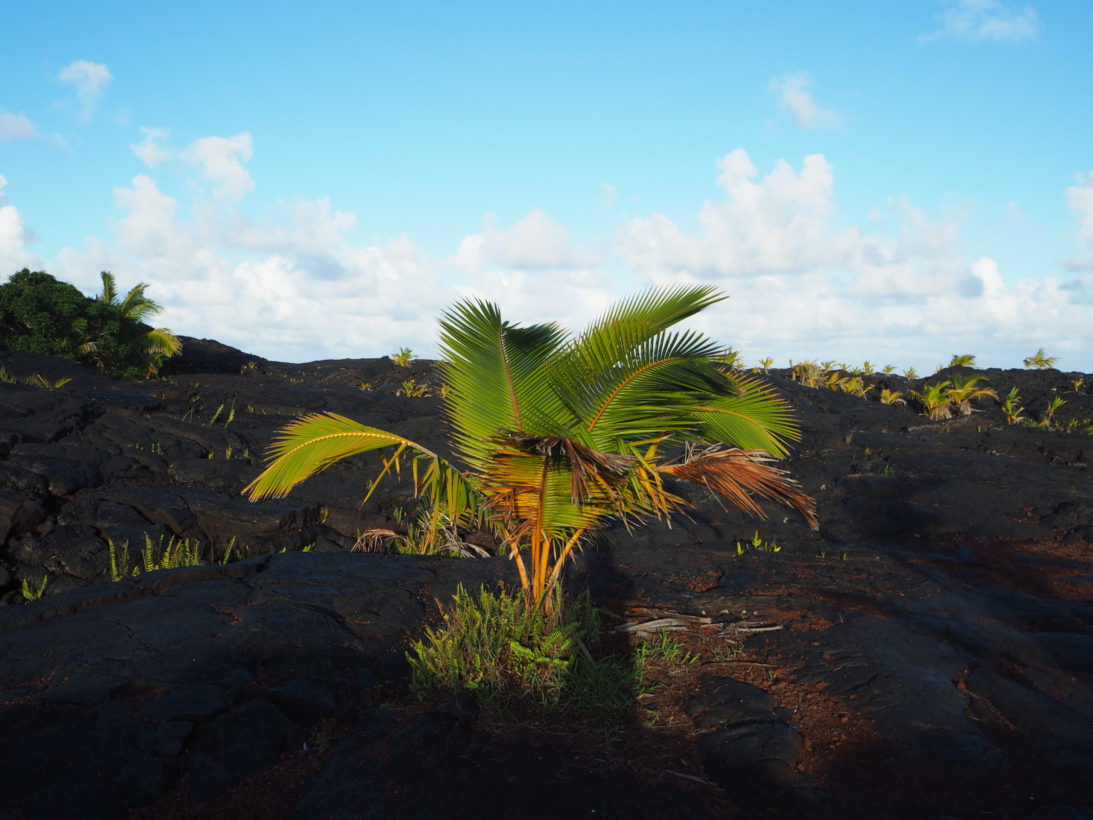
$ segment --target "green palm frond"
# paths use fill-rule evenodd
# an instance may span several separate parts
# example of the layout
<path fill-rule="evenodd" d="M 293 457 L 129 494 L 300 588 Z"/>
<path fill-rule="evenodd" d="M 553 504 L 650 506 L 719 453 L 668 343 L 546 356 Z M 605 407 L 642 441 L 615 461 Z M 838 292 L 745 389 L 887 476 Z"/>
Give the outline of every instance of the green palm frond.
<path fill-rule="evenodd" d="M 656 431 L 656 419 L 661 426 L 686 427 L 694 424 L 694 418 L 679 412 L 693 402 L 693 396 L 718 391 L 725 380 L 710 361 L 722 348 L 699 334 L 690 332 L 679 334 L 663 332 L 634 349 L 611 368 L 598 375 L 578 370 L 560 371 L 559 377 L 568 380 L 564 386 L 577 404 L 574 409 L 601 447 L 610 439 L 642 438 Z"/>
<path fill-rule="evenodd" d="M 725 378 L 733 384 L 732 393 L 715 396 L 694 410 L 701 422 L 700 437 L 746 450 L 762 450 L 781 458 L 787 454 L 787 442 L 800 440 L 800 431 L 789 404 L 775 393 L 773 389 L 756 377 L 734 374 Z"/>
<path fill-rule="evenodd" d="M 503 432 L 516 430 L 546 434 L 565 432 L 565 426 L 557 418 L 557 402 L 552 393 L 547 375 L 550 363 L 568 335 L 552 323 L 520 328 L 504 322 L 496 305 L 470 300 L 458 303 L 443 315 L 440 322 L 441 334 L 442 373 L 447 388 L 446 405 L 457 450 L 473 469 L 484 470 L 488 467 L 491 440 Z"/>
<path fill-rule="evenodd" d="M 298 484 L 342 459 L 370 451 L 393 447 L 395 454 L 385 459 L 380 478 L 391 472 L 400 470 L 400 458 L 407 450 L 430 463 L 422 470 L 417 460 L 412 463 L 416 487 L 428 487 L 448 480 L 445 463 L 438 455 L 403 436 L 363 425 L 345 417 L 331 413 L 319 413 L 301 417 L 284 428 L 267 452 L 268 467 L 242 491 L 253 500 L 265 497 L 283 498 Z"/>
<path fill-rule="evenodd" d="M 111 305 L 116 305 L 117 293 L 115 278 L 110 272 L 104 271 L 100 273 L 103 285 L 102 293 L 97 296 L 98 301 Z"/>
<path fill-rule="evenodd" d="M 596 378 L 612 370 L 633 351 L 681 321 L 726 298 L 714 286 L 684 286 L 643 292 L 620 302 L 602 315 L 574 341 L 567 356 L 576 362 L 587 378 Z"/>
<path fill-rule="evenodd" d="M 121 315 L 138 322 L 143 322 L 162 310 L 162 305 L 146 297 L 145 293 L 148 283 L 139 283 L 128 292 L 118 307 Z"/>

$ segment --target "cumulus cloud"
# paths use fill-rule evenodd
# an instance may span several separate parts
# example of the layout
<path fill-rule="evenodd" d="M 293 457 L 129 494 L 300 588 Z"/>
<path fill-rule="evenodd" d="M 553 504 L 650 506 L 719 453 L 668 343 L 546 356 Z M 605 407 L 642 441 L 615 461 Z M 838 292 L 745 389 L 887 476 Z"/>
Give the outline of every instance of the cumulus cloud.
<path fill-rule="evenodd" d="M 521 324 L 553 322 L 576 331 L 585 326 L 623 294 L 634 290 L 632 282 L 623 284 L 606 272 L 594 269 L 536 271 L 487 269 L 472 274 L 467 283 L 458 288 L 461 297 L 484 297 L 499 304 L 504 317 Z"/>
<path fill-rule="evenodd" d="M 987 41 L 1006 42 L 1019 42 L 1035 38 L 1043 27 L 1038 12 L 1030 5 L 1020 5 L 1000 0 L 945 0 L 945 9 L 936 16 L 941 26 L 938 30 L 921 38 L 926 41 L 944 38 L 977 42 Z"/>
<path fill-rule="evenodd" d="M 20 256 L 23 252 L 24 227 L 22 217 L 18 210 L 12 205 L 0 206 L 0 258 L 7 260 Z M 11 267 L 10 263 L 4 267 Z"/>
<path fill-rule="evenodd" d="M 32 140 L 40 137 L 39 131 L 34 123 L 23 114 L 15 114 L 0 109 L 0 141 L 9 142 L 21 140 Z"/>
<path fill-rule="evenodd" d="M 457 266 L 470 271 L 476 271 L 491 265 L 514 269 L 564 269 L 587 263 L 590 254 L 579 252 L 572 244 L 568 230 L 549 218 L 544 211 L 536 208 L 506 230 L 497 228 L 495 215 L 487 215 L 484 221 L 485 231 L 464 238 L 452 260 Z"/>
<path fill-rule="evenodd" d="M 202 177 L 213 185 L 214 196 L 223 199 L 240 199 L 255 189 L 255 184 L 244 164 L 252 158 L 253 153 L 252 136 L 248 131 L 228 138 L 213 136 L 196 140 L 183 151 L 183 158 L 199 168 Z"/>
<path fill-rule="evenodd" d="M 165 128 L 156 128 L 141 126 L 140 131 L 143 138 L 139 143 L 131 143 L 129 148 L 147 167 L 154 168 L 171 159 L 174 153 L 163 144 L 169 138 L 170 130 Z"/>
<path fill-rule="evenodd" d="M 6 280 L 10 274 L 25 267 L 38 268 L 42 267 L 40 259 L 26 248 L 26 244 L 35 240 L 34 235 L 25 225 L 22 213 L 13 205 L 0 205 L 0 283 Z"/>
<path fill-rule="evenodd" d="M 255 250 L 294 254 L 306 258 L 317 258 L 328 256 L 331 248 L 340 246 L 358 222 L 354 214 L 334 208 L 328 196 L 314 200 L 280 201 L 276 210 L 287 219 L 287 224 L 256 224 L 239 214 L 233 214 L 226 221 L 223 214 L 214 213 L 209 230 L 219 230 L 222 241 Z"/>
<path fill-rule="evenodd" d="M 886 361 L 903 366 L 930 367 L 960 348 L 992 354 L 999 365 L 1018 366 L 1022 356 L 1042 345 L 1063 353 L 1080 349 L 1089 329 L 1088 296 L 1093 293 L 1080 276 L 1065 282 L 1055 278 L 1007 281 L 995 259 L 967 259 L 961 251 L 959 223 L 955 218 L 932 220 L 902 196 L 890 200 L 879 219 L 843 230 L 835 229 L 834 169 L 821 154 L 805 157 L 799 172 L 781 159 L 762 179 L 744 150 L 737 149 L 718 161 L 723 199 L 700 205 L 696 231 L 684 231 L 662 213 L 631 219 L 619 232 L 615 251 L 648 283 L 713 282 L 732 297 L 696 319 L 696 326 L 744 351 L 750 357 L 774 356 L 778 361 L 807 358 Z M 1068 199 L 1082 218 L 1087 212 L 1086 175 Z"/>
<path fill-rule="evenodd" d="M 699 277 L 752 276 L 769 272 L 799 272 L 818 266 L 844 263 L 854 236 L 831 232 L 830 219 L 834 212 L 832 167 L 822 154 L 806 156 L 799 174 L 783 159 L 761 180 L 756 180 L 758 173 L 744 149 L 736 149 L 716 162 L 721 172 L 717 180 L 726 197 L 723 201 L 706 201 L 698 211 L 699 236 L 691 235 L 679 229 L 669 218 L 660 214 L 633 218 L 624 226 L 616 244 L 619 252 L 637 271 L 647 274 L 656 271 L 687 271 Z"/>
<path fill-rule="evenodd" d="M 328 198 L 281 203 L 273 212 L 280 222 L 254 222 L 217 200 L 199 200 L 184 209 L 148 175 L 138 173 L 128 185 L 114 189 L 116 238 L 107 244 L 91 236 L 81 248 L 66 247 L 58 255 L 57 274 L 90 292 L 98 283 L 89 279 L 87 271 L 113 270 L 121 283 L 150 282 L 150 292 L 166 309 L 157 320 L 185 335 L 210 337 L 268 358 L 295 361 L 319 358 L 378 356 L 406 346 L 427 354 L 435 332 L 435 315 L 456 296 L 425 254 L 404 236 L 382 243 L 354 244 L 349 236 L 357 221 L 353 214 L 335 209 Z"/>
<path fill-rule="evenodd" d="M 812 79 L 809 73 L 804 71 L 789 72 L 779 78 L 771 79 L 769 85 L 770 90 L 780 108 L 791 113 L 799 126 L 808 130 L 824 130 L 837 129 L 843 127 L 843 118 L 835 110 L 821 106 L 814 99 L 811 91 Z"/>
<path fill-rule="evenodd" d="M 776 163 L 761 172 L 742 148 L 717 161 L 715 198 L 695 204 L 695 228 L 679 226 L 663 213 L 638 215 L 620 227 L 611 253 L 587 254 L 575 248 L 567 228 L 537 210 L 506 227 L 488 217 L 484 230 L 464 239 L 446 262 L 435 262 L 407 236 L 361 243 L 353 239 L 358 219 L 326 198 L 278 202 L 257 220 L 210 192 L 182 204 L 144 173 L 114 191 L 116 235 L 105 242 L 92 236 L 79 248 L 65 248 L 47 268 L 92 293 L 96 270 L 114 270 L 122 284 L 149 281 L 152 295 L 166 306 L 162 323 L 186 335 L 210 337 L 266 357 L 290 361 L 383 355 L 406 345 L 423 355 L 432 355 L 437 312 L 460 296 L 480 296 L 499 302 L 507 318 L 522 323 L 552 320 L 577 329 L 619 297 L 649 284 L 710 281 L 732 297 L 692 320 L 692 326 L 742 350 L 750 362 L 770 354 L 779 363 L 808 358 L 882 362 L 925 370 L 959 351 L 977 352 L 985 365 L 1019 366 L 1021 359 L 1042 345 L 1075 367 L 1086 351 L 1093 279 L 1082 270 L 1072 277 L 1021 279 L 994 258 L 964 256 L 958 218 L 931 216 L 904 197 L 895 196 L 864 224 L 846 226 L 836 207 L 835 169 L 822 154 Z M 1066 193 L 1084 243 L 1093 239 L 1093 175 L 1083 173 Z M 19 212 L 0 207 L 0 264 L 26 251 L 27 235 Z"/>
<path fill-rule="evenodd" d="M 62 70 L 58 76 L 60 82 L 71 86 L 75 91 L 81 109 L 80 116 L 84 119 L 89 119 L 105 88 L 114 77 L 105 65 L 84 60 L 79 60 L 71 63 Z"/>
<path fill-rule="evenodd" d="M 171 255 L 184 239 L 183 232 L 175 225 L 176 201 L 171 197 L 162 193 L 151 178 L 142 173 L 133 178 L 131 188 L 119 187 L 114 189 L 115 204 L 129 213 L 118 223 L 119 236 L 126 251 L 139 258 L 151 259 Z"/>

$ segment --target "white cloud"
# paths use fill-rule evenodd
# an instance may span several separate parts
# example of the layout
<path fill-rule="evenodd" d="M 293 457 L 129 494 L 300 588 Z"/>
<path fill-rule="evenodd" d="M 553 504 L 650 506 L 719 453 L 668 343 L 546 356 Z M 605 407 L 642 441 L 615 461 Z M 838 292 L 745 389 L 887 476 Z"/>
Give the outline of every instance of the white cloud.
<path fill-rule="evenodd" d="M 685 229 L 658 212 L 633 218 L 619 229 L 613 255 L 580 254 L 565 227 L 536 210 L 506 228 L 487 218 L 485 231 L 465 238 L 446 266 L 436 263 L 406 236 L 364 243 L 353 240 L 357 219 L 325 198 L 280 202 L 255 220 L 210 194 L 180 203 L 144 173 L 115 190 L 115 236 L 106 241 L 90 236 L 80 248 L 65 248 L 47 268 L 91 293 L 99 270 L 113 270 L 122 285 L 149 281 L 151 295 L 167 307 L 160 321 L 184 335 L 214 338 L 256 354 L 285 361 L 382 355 L 407 345 L 423 356 L 435 353 L 435 316 L 457 297 L 475 295 L 499 302 L 507 318 L 522 323 L 552 320 L 577 330 L 617 298 L 648 284 L 711 281 L 732 297 L 692 320 L 695 327 L 743 351 L 749 362 L 770 354 L 779 363 L 808 358 L 889 363 L 926 370 L 957 352 L 977 352 L 983 365 L 1020 366 L 1021 359 L 1042 345 L 1072 367 L 1087 359 L 1093 276 L 1021 280 L 994 258 L 964 256 L 958 218 L 929 216 L 903 197 L 894 197 L 863 224 L 844 227 L 835 203 L 835 170 L 822 154 L 792 164 L 780 159 L 763 175 L 739 148 L 717 161 L 718 198 L 696 205 L 696 227 Z M 13 252 L 26 257 L 27 234 L 19 212 L 0 208 L 0 263 L 8 263 Z M 1080 175 L 1066 197 L 1088 242 L 1093 175 Z"/>
<path fill-rule="evenodd" d="M 959 350 L 979 352 L 982 363 L 1016 367 L 1027 353 L 1042 345 L 1062 355 L 1087 348 L 1093 285 L 1079 276 L 1065 282 L 1053 278 L 1007 282 L 993 258 L 967 259 L 961 251 L 959 224 L 953 217 L 935 221 L 900 196 L 868 224 L 837 231 L 832 167 L 821 154 L 806 157 L 799 173 L 781 159 L 762 180 L 742 148 L 718 161 L 724 199 L 701 204 L 695 232 L 683 231 L 663 213 L 632 219 L 620 231 L 615 249 L 648 283 L 713 282 L 732 297 L 695 319 L 696 326 L 741 350 L 753 361 L 768 354 L 783 364 L 789 358 L 869 360 L 928 368 Z M 1093 201 L 1086 197 L 1087 176 L 1069 200 L 1083 218 Z"/>
<path fill-rule="evenodd" d="M 724 201 L 706 201 L 698 212 L 700 236 L 692 236 L 679 229 L 671 220 L 660 214 L 628 220 L 617 241 L 618 252 L 641 273 L 676 270 L 704 277 L 729 276 L 752 276 L 769 272 L 800 272 L 813 267 L 845 263 L 854 235 L 832 233 L 829 220 L 834 212 L 832 167 L 821 154 L 806 156 L 800 174 L 780 159 L 771 172 L 759 182 L 754 181 L 757 173 L 745 150 L 738 148 L 716 162 L 721 171 L 717 182 L 726 195 Z"/>
<path fill-rule="evenodd" d="M 800 127 L 809 130 L 824 130 L 837 129 L 843 127 L 843 118 L 835 110 L 821 106 L 814 100 L 811 91 L 812 79 L 808 71 L 789 72 L 780 78 L 770 79 L 769 87 L 780 108 L 791 113 Z"/>
<path fill-rule="evenodd" d="M 87 271 L 112 270 L 121 283 L 150 282 L 150 294 L 166 308 L 156 320 L 184 335 L 212 338 L 268 358 L 293 361 L 330 357 L 379 356 L 409 345 L 418 353 L 429 354 L 438 311 L 456 296 L 426 256 L 406 236 L 371 245 L 354 245 L 347 236 L 357 222 L 354 214 L 334 209 L 329 199 L 280 203 L 280 223 L 252 222 L 223 203 L 198 200 L 188 208 L 196 216 L 186 217 L 176 200 L 162 191 L 151 177 L 139 173 L 129 185 L 114 189 L 116 241 L 107 245 L 91 236 L 82 248 L 64 248 L 58 256 L 58 274 L 89 292 L 97 285 Z"/>
<path fill-rule="evenodd" d="M 506 230 L 497 229 L 494 215 L 487 215 L 484 221 L 485 232 L 464 237 L 451 262 L 467 271 L 476 271 L 491 265 L 514 269 L 564 269 L 587 263 L 590 255 L 578 251 L 572 245 L 568 230 L 552 220 L 539 208 L 529 213 Z"/>
<path fill-rule="evenodd" d="M 24 229 L 22 216 L 14 206 L 10 205 L 0 206 L 0 258 L 10 259 L 22 252 Z"/>
<path fill-rule="evenodd" d="M 76 92 L 77 99 L 81 107 L 80 115 L 84 119 L 89 119 L 105 87 L 113 78 L 106 65 L 83 60 L 79 60 L 71 63 L 60 72 L 58 78 L 62 83 L 72 86 Z"/>
<path fill-rule="evenodd" d="M 5 196 L 5 189 L 7 186 L 8 182 L 6 178 L 3 174 L 0 174 L 0 199 L 3 199 Z"/>
<path fill-rule="evenodd" d="M 196 140 L 183 151 L 183 157 L 200 169 L 202 177 L 212 183 L 215 197 L 225 199 L 239 199 L 254 190 L 254 181 L 243 164 L 251 159 L 253 154 L 252 138 L 250 132 L 243 132 L 229 138 L 213 136 Z"/>
<path fill-rule="evenodd" d="M 149 259 L 177 255 L 178 251 L 186 242 L 185 233 L 175 222 L 177 203 L 173 198 L 162 193 L 151 178 L 140 173 L 132 179 L 132 188 L 119 187 L 114 189 L 115 205 L 129 213 L 118 224 L 118 232 L 124 249 L 138 258 Z"/>
<path fill-rule="evenodd" d="M 936 16 L 941 24 L 940 29 L 919 39 L 928 41 L 942 38 L 973 41 L 1019 42 L 1035 38 L 1043 27 L 1038 12 L 1030 5 L 1019 5 L 1001 0 L 945 0 L 946 8 Z"/>
<path fill-rule="evenodd" d="M 624 292 L 633 290 L 632 282 L 620 288 L 620 283 L 604 272 L 592 269 L 538 271 L 489 269 L 471 274 L 468 284 L 458 288 L 461 297 L 484 297 L 499 304 L 503 316 L 521 324 L 553 322 L 576 331 L 583 327 L 609 306 Z"/>
<path fill-rule="evenodd" d="M 222 242 L 260 251 L 273 251 L 310 259 L 317 259 L 329 256 L 330 249 L 345 243 L 347 233 L 356 228 L 357 218 L 351 213 L 335 210 L 328 196 L 314 200 L 302 200 L 279 203 L 279 211 L 288 217 L 288 226 L 272 224 L 255 225 L 240 214 L 233 214 L 226 221 L 221 213 L 211 213 L 212 221 L 208 226 L 209 231 L 218 231 Z"/>
<path fill-rule="evenodd" d="M 168 139 L 170 133 L 169 129 L 140 126 L 140 131 L 143 138 L 141 142 L 129 146 L 133 153 L 148 167 L 154 168 L 164 163 L 172 157 L 172 152 L 162 144 Z"/>
<path fill-rule="evenodd" d="M 15 114 L 0 109 L 0 141 L 9 142 L 20 140 L 32 140 L 40 137 L 37 127 L 29 118 L 22 114 Z"/>
<path fill-rule="evenodd" d="M 10 274 L 25 267 L 42 268 L 41 260 L 26 248 L 26 243 L 34 241 L 34 235 L 25 225 L 22 215 L 14 205 L 2 205 L 0 209 L 0 283 L 4 282 Z"/>

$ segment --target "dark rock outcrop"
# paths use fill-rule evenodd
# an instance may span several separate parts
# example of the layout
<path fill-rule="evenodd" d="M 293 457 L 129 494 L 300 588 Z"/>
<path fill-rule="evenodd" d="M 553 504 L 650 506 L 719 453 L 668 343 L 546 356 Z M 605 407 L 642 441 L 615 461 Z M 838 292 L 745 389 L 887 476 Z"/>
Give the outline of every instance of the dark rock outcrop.
<path fill-rule="evenodd" d="M 1080 816 L 1093 805 L 1093 542 L 1092 440 L 1077 423 L 1093 406 L 1074 374 L 985 371 L 998 391 L 1019 385 L 1030 415 L 1038 419 L 1053 396 L 1064 396 L 1072 432 L 1005 425 L 993 401 L 971 416 L 931 423 L 913 411 L 769 377 L 797 407 L 804 435 L 787 466 L 818 501 L 822 529 L 814 533 L 780 509 L 756 522 L 697 492 L 691 516 L 666 527 L 610 528 L 573 569 L 616 611 L 637 606 L 712 618 L 753 666 L 713 652 L 691 671 L 676 703 L 704 775 L 650 773 L 622 753 L 607 770 L 588 762 L 614 753 L 544 733 L 531 741 L 485 726 L 469 706 L 407 708 L 405 648 L 460 582 L 472 587 L 512 575 L 505 559 L 454 560 L 349 552 L 363 530 L 395 527 L 412 505 L 409 486 L 393 483 L 362 508 L 360 500 L 378 460 L 356 457 L 317 476 L 282 500 L 251 504 L 240 495 L 277 430 L 300 412 L 332 411 L 400 432 L 442 452 L 447 447 L 438 399 L 394 395 L 432 380 L 428 362 L 401 369 L 385 359 L 286 365 L 189 339 L 190 356 L 168 380 L 120 384 L 60 360 L 0 352 L 0 363 L 17 381 L 0 384 L 0 602 L 0 748 L 14 751 L 0 770 L 0 810 L 26 817 L 175 816 L 205 812 L 295 754 L 314 771 L 270 817 L 481 817 L 483 805 L 523 816 L 673 817 L 732 816 L 710 802 L 710 790 L 729 797 L 742 816 Z M 111 560 L 123 553 L 137 564 L 144 544 L 183 540 L 200 548 L 210 564 L 111 582 Z M 341 729 L 331 747 L 319 741 L 334 723 Z M 833 714 L 845 718 L 845 733 L 822 721 Z M 906 390 L 897 376 L 873 379 Z M 220 565 L 227 551 L 246 560 Z"/>

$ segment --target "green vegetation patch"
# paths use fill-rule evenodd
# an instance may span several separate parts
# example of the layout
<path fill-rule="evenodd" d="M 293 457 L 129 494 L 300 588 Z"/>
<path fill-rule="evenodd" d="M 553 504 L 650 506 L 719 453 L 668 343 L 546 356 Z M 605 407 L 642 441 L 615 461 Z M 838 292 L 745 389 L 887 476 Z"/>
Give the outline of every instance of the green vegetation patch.
<path fill-rule="evenodd" d="M 115 378 L 136 379 L 154 375 L 167 357 L 177 354 L 182 346 L 169 330 L 152 328 L 143 321 L 161 310 L 158 304 L 145 297 L 146 284 L 139 284 L 119 299 L 112 274 L 102 273 L 103 291 L 95 298 L 89 298 L 72 285 L 58 280 L 46 272 L 24 269 L 12 275 L 7 283 L 0 285 L 0 345 L 16 351 L 62 357 L 99 370 Z"/>
<path fill-rule="evenodd" d="M 500 714 L 527 711 L 571 711 L 585 713 L 618 713 L 630 707 L 641 688 L 641 669 L 629 658 L 602 653 L 604 636 L 601 613 L 593 606 L 587 590 L 563 606 L 560 595 L 550 612 L 528 606 L 522 594 L 493 593 L 483 588 L 474 596 L 460 585 L 451 606 L 443 614 L 443 624 L 427 629 L 424 637 L 408 653 L 412 674 L 412 689 L 422 698 L 464 691 L 472 693 L 485 708 Z"/>

